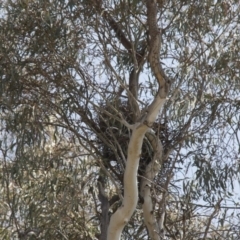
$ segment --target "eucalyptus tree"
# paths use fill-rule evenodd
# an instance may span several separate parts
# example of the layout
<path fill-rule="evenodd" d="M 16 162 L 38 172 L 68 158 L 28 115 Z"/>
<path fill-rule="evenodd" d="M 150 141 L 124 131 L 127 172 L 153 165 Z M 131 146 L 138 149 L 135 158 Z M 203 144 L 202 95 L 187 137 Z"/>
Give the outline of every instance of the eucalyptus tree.
<path fill-rule="evenodd" d="M 17 0 L 2 2 L 0 23 L 1 131 L 1 195 L 0 199 L 1 223 L 0 233 L 6 239 L 60 239 L 170 239 L 239 239 L 239 222 L 236 190 L 238 186 L 240 149 L 239 138 L 239 110 L 240 106 L 239 91 L 239 47 L 239 1 L 200 1 L 148 0 L 142 1 L 128 0 L 96 1 L 92 0 L 44 1 Z"/>

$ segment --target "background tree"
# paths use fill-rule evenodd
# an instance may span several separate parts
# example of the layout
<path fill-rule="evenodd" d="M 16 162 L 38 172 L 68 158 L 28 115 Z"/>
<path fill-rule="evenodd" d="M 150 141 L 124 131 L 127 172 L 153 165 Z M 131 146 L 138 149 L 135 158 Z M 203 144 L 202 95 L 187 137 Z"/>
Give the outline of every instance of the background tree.
<path fill-rule="evenodd" d="M 127 185 L 123 177 L 132 141 L 137 139 L 135 129 L 139 124 L 143 126 L 141 151 L 137 175 L 139 195 L 136 209 L 122 232 L 122 239 L 238 239 L 239 235 L 238 185 L 239 171 L 239 107 L 239 1 L 128 1 L 124 0 L 112 1 L 1 1 L 0 56 L 1 154 L 0 237 L 6 239 L 106 239 L 110 217 L 123 205 Z M 158 97 L 164 99 L 158 86 L 168 94 L 161 113 L 155 122 L 150 126 L 151 107 Z M 142 208 L 145 212 L 142 217 Z"/>

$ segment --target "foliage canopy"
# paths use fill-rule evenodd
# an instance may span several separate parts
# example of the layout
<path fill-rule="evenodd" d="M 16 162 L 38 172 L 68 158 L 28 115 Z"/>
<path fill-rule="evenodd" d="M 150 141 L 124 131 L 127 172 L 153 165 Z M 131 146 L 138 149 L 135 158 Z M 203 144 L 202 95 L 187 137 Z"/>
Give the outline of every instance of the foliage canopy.
<path fill-rule="evenodd" d="M 0 37 L 0 111 L 1 116 L 0 145 L 0 239 L 104 239 L 110 215 L 121 205 L 123 190 L 123 177 L 127 156 L 127 149 L 131 132 L 124 123 L 132 124 L 140 117 L 159 89 L 148 62 L 149 40 L 146 1 L 124 0 L 99 1 L 87 0 L 43 0 L 39 1 L 23 0 L 1 2 Z M 235 239 L 239 239 L 240 225 L 238 200 L 240 159 L 240 74 L 240 8 L 238 0 L 227 1 L 157 0 L 158 22 L 162 40 L 160 56 L 163 77 L 171 82 L 167 101 L 159 117 L 152 127 L 156 137 L 161 140 L 163 147 L 163 157 L 160 170 L 151 185 L 156 218 L 161 216 L 160 208 L 164 207 L 166 213 L 164 221 L 165 239 Z M 150 239 L 142 219 L 140 196 L 137 209 L 123 232 L 122 239 Z M 140 183 L 147 165 L 155 153 L 151 138 L 145 137 L 137 176 Z"/>

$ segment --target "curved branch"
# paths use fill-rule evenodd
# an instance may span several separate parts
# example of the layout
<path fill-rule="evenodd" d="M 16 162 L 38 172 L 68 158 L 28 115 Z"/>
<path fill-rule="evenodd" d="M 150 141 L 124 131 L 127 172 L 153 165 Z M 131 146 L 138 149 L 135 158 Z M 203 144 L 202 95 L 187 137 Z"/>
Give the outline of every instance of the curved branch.
<path fill-rule="evenodd" d="M 156 2 L 151 0 L 147 0 L 149 34 L 151 38 L 149 58 L 150 65 L 153 72 L 158 81 L 159 89 L 158 93 L 143 115 L 134 125 L 128 148 L 126 168 L 124 174 L 124 196 L 122 204 L 114 214 L 112 215 L 108 229 L 107 240 L 119 240 L 123 229 L 129 220 L 136 208 L 138 200 L 137 174 L 143 141 L 145 135 L 148 130 L 153 124 L 157 116 L 165 102 L 168 90 L 168 86 L 164 78 L 162 77 L 159 56 L 161 42 L 160 41 L 160 35 L 157 26 L 157 19 Z M 143 181 L 142 194 L 144 197 L 144 217 L 147 224 L 149 223 L 148 228 L 151 232 L 152 240 L 159 239 L 160 235 L 157 231 L 157 224 L 152 211 L 152 200 L 150 194 L 150 190 L 147 183 Z M 152 162 L 148 166 L 145 174 L 148 179 L 146 181 L 152 180 L 160 168 L 160 163 L 159 158 L 162 159 L 162 146 L 159 140 L 156 142 L 156 148 L 155 155 Z"/>
<path fill-rule="evenodd" d="M 159 88 L 158 93 L 161 98 L 166 98 L 168 91 L 169 86 L 167 85 L 169 84 L 164 78 L 162 75 L 161 71 L 160 58 L 161 38 L 161 32 L 158 27 L 157 22 L 157 4 L 155 0 L 147 0 L 147 20 L 149 31 L 149 54 L 148 58 L 152 71 L 156 78 L 159 84 Z"/>
<path fill-rule="evenodd" d="M 162 159 L 163 148 L 161 142 L 154 133 L 153 133 L 149 131 L 146 135 L 152 146 L 155 153 L 153 158 L 151 162 L 147 165 L 145 173 L 143 178 L 141 181 L 140 190 L 140 194 L 143 200 L 143 204 L 142 205 L 143 211 L 144 221 L 146 225 L 151 239 L 155 240 L 159 240 L 160 239 L 160 235 L 162 231 L 162 227 L 159 226 L 154 215 L 153 208 L 153 206 L 151 194 L 151 185 L 153 181 L 154 178 L 159 171 L 161 167 Z"/>
<path fill-rule="evenodd" d="M 129 80 L 129 93 L 128 91 L 129 99 L 129 104 L 130 108 L 134 114 L 133 122 L 134 121 L 135 121 L 137 117 L 139 117 L 140 112 L 137 100 L 138 99 L 139 81 L 139 74 L 141 70 L 145 60 L 147 47 L 147 44 L 143 44 L 138 52 L 134 47 L 134 44 L 132 44 L 132 41 L 128 39 L 126 35 L 123 31 L 119 23 L 116 22 L 116 21 L 107 10 L 104 9 L 98 4 L 97 10 L 102 16 L 106 21 L 114 32 L 117 38 L 122 45 L 128 52 L 130 56 L 132 56 L 133 65 L 134 65 L 130 73 Z"/>
<path fill-rule="evenodd" d="M 152 199 L 151 192 L 151 184 L 154 178 L 159 171 L 161 167 L 162 161 L 163 148 L 160 140 L 152 132 L 148 132 L 147 136 L 153 147 L 154 151 L 154 156 L 152 160 L 148 165 L 144 174 L 144 177 L 141 181 L 140 190 L 140 194 L 143 199 L 143 203 L 142 207 L 143 209 L 144 221 L 146 225 L 151 239 L 156 240 L 160 240 L 161 234 L 163 231 L 163 225 L 161 219 L 158 223 L 154 215 Z M 157 6 L 156 1 L 152 0 L 147 0 L 147 20 L 149 31 L 149 54 L 148 58 L 152 71 L 156 78 L 158 82 L 159 88 L 158 93 L 154 100 L 155 102 L 159 98 L 165 101 L 168 91 L 168 83 L 163 76 L 164 76 L 160 63 L 161 33 L 158 28 L 157 21 Z M 154 104 L 152 104 L 148 107 L 147 114 L 154 111 Z M 164 211 L 162 211 L 162 220 L 164 217 Z"/>
<path fill-rule="evenodd" d="M 131 138 L 129 143 L 126 167 L 124 175 L 124 196 L 122 204 L 120 208 L 112 215 L 109 226 L 108 231 L 108 240 L 119 240 L 121 236 L 122 231 L 124 227 L 127 223 L 135 210 L 138 200 L 137 174 L 140 156 L 144 137 L 146 132 L 156 119 L 159 112 L 166 100 L 159 97 L 161 96 L 157 95 L 145 113 L 145 116 L 142 117 L 140 122 L 137 122 L 134 126 Z"/>

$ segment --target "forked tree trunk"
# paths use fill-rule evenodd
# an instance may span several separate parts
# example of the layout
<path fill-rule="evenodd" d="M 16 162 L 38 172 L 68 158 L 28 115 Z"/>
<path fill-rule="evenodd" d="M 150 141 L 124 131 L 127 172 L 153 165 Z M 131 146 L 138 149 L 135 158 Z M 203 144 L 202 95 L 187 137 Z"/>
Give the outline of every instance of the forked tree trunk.
<path fill-rule="evenodd" d="M 138 122 L 134 125 L 128 148 L 128 154 L 125 172 L 124 175 L 124 196 L 122 204 L 120 208 L 112 215 L 108 229 L 108 240 L 120 240 L 121 234 L 124 227 L 126 225 L 136 208 L 138 200 L 137 172 L 140 158 L 143 141 L 145 134 L 156 118 L 165 101 L 166 100 L 159 97 L 161 96 L 157 95 L 152 103 L 149 107 L 145 117 L 143 118 L 141 122 Z"/>
<path fill-rule="evenodd" d="M 163 79 L 160 63 L 160 57 L 159 55 L 161 43 L 161 37 L 157 22 L 157 4 L 155 0 L 147 0 L 147 20 L 149 31 L 149 62 L 153 73 L 159 85 L 159 90 L 153 101 L 147 109 L 141 119 L 134 124 L 128 148 L 128 153 L 126 167 L 124 175 L 124 198 L 121 207 L 112 215 L 108 229 L 108 233 L 107 240 L 120 240 L 121 234 L 124 227 L 128 222 L 136 208 L 138 199 L 137 175 L 143 140 L 146 133 L 152 125 L 165 102 L 168 91 L 168 84 L 164 78 Z M 144 200 L 143 206 L 144 220 L 148 229 L 151 238 L 154 240 L 160 239 L 159 227 L 154 217 L 152 203 L 152 199 L 150 194 L 149 181 L 152 181 L 155 175 L 159 170 L 160 166 L 160 162 L 156 162 L 161 158 L 162 150 L 161 143 L 157 141 L 156 146 L 155 156 L 148 166 L 145 173 L 146 181 L 142 181 L 141 186 L 141 194 Z"/>

